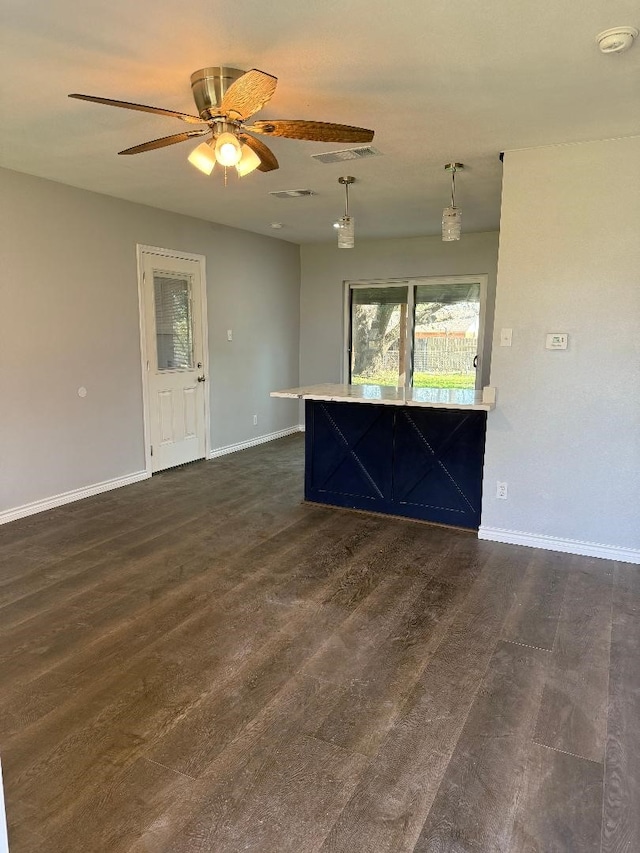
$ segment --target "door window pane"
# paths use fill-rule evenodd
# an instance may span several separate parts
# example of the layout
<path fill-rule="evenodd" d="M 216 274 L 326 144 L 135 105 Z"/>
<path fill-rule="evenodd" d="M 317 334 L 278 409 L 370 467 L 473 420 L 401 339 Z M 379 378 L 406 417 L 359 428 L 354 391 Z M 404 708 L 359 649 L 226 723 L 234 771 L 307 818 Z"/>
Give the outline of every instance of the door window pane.
<path fill-rule="evenodd" d="M 407 371 L 406 357 L 407 314 L 408 286 L 401 286 L 353 288 L 351 292 L 351 345 L 350 380 L 352 384 L 376 384 L 388 386 L 404 385 Z"/>
<path fill-rule="evenodd" d="M 416 286 L 413 352 L 413 387 L 475 388 L 476 372 L 480 310 L 480 283 L 436 283 Z"/>
<path fill-rule="evenodd" d="M 154 289 L 157 359 L 158 370 L 190 369 L 194 367 L 192 318 L 191 309 L 191 282 L 189 277 L 171 277 L 160 274 L 154 274 Z"/>

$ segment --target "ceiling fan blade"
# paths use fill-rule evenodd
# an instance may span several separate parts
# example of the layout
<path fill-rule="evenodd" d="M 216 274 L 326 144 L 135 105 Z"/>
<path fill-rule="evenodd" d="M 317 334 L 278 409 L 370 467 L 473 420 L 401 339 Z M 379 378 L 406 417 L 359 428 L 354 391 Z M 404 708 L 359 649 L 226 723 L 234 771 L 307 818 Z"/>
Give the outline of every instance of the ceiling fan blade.
<path fill-rule="evenodd" d="M 209 128 L 201 130 L 184 132 L 161 138 L 137 145 L 117 153 L 121 155 L 128 155 L 140 153 L 168 146 L 194 138 L 210 134 Z"/>
<path fill-rule="evenodd" d="M 75 93 L 68 96 L 71 98 L 78 99 L 96 103 L 167 116 L 174 117 L 191 124 L 204 124 L 203 120 L 198 117 L 183 113 L 145 105 L 129 102 Z"/>
<path fill-rule="evenodd" d="M 228 88 L 224 95 L 219 108 L 219 112 L 232 118 L 244 120 L 260 110 L 271 98 L 277 85 L 277 78 L 271 75 L 256 69 L 252 69 L 241 76 Z"/>
<path fill-rule="evenodd" d="M 267 135 L 314 141 L 354 143 L 368 143 L 374 138 L 374 131 L 362 128 L 345 125 L 313 121 L 295 120 L 274 120 L 272 121 L 259 121 L 246 128 L 251 131 Z"/>
<path fill-rule="evenodd" d="M 261 164 L 257 167 L 259 171 L 266 172 L 278 169 L 279 167 L 278 161 L 272 151 L 263 143 L 259 140 L 247 134 L 239 134 L 239 139 L 244 143 L 248 145 L 261 160 Z"/>

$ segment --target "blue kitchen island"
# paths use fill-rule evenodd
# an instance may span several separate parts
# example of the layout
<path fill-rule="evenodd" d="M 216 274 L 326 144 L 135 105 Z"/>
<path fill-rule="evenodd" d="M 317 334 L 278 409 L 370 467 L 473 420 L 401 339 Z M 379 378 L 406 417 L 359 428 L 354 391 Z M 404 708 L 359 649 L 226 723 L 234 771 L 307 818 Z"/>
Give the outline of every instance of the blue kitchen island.
<path fill-rule="evenodd" d="M 483 465 L 487 414 L 495 405 L 495 389 L 486 387 L 483 391 L 433 388 L 400 388 L 372 385 L 341 385 L 325 384 L 273 392 L 271 396 L 303 399 L 305 403 L 305 499 L 312 502 L 395 515 L 477 530 L 480 523 Z"/>

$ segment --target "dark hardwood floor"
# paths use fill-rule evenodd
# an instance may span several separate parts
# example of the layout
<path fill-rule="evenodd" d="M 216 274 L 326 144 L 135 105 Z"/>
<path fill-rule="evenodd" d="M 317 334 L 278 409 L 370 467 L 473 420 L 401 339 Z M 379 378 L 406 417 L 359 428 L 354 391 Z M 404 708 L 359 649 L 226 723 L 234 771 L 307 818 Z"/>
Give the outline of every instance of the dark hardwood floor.
<path fill-rule="evenodd" d="M 640 850 L 640 567 L 479 541 L 475 534 L 302 503 L 303 441 L 293 437 L 230 456 L 162 473 L 147 481 L 0 527 L 0 740 L 12 853 L 401 853 L 435 851 L 633 853 Z"/>

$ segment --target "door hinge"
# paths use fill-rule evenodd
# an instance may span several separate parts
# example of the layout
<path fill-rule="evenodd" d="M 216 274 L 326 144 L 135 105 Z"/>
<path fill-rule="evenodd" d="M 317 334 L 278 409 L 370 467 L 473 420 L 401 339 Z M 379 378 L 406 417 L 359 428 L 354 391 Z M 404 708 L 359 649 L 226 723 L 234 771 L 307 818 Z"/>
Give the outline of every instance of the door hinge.
<path fill-rule="evenodd" d="M 150 454 L 152 458 L 153 456 L 153 446 L 151 446 L 150 450 Z"/>

